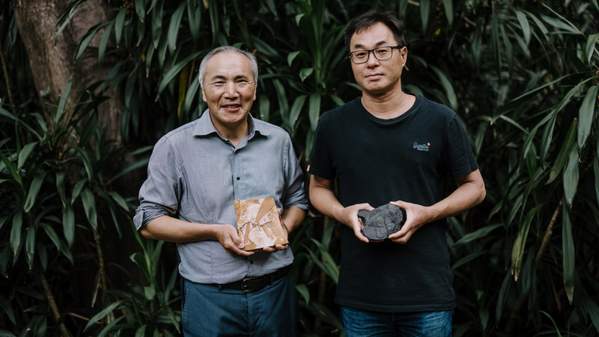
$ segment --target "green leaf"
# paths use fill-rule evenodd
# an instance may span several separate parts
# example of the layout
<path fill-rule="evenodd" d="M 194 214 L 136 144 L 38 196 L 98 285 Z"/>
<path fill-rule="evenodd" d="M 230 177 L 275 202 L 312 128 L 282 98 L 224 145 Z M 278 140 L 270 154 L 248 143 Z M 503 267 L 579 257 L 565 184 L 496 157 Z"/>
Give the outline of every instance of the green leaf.
<path fill-rule="evenodd" d="M 127 11 L 124 7 L 119 10 L 119 11 L 115 19 L 114 31 L 115 33 L 115 38 L 117 46 L 120 44 L 121 39 L 125 23 L 126 13 L 127 15 Z"/>
<path fill-rule="evenodd" d="M 278 79 L 276 79 L 272 81 L 272 83 L 276 92 L 279 110 L 279 111 L 284 122 L 286 122 L 288 126 L 289 125 L 289 121 L 288 114 L 289 110 L 287 98 L 284 86 L 281 83 Z"/>
<path fill-rule="evenodd" d="M 17 337 L 14 334 L 9 331 L 1 329 L 0 330 L 0 337 Z"/>
<path fill-rule="evenodd" d="M 322 261 L 323 265 L 325 268 L 325 272 L 331 277 L 335 284 L 338 284 L 339 274 L 339 268 L 330 254 L 326 251 L 321 251 Z"/>
<path fill-rule="evenodd" d="M 86 180 L 79 180 L 75 185 L 73 189 L 73 191 L 71 199 L 71 204 L 74 204 L 75 201 L 79 196 L 84 186 L 85 186 Z"/>
<path fill-rule="evenodd" d="M 527 46 L 530 42 L 531 36 L 531 31 L 530 26 L 525 14 L 523 12 L 516 10 L 516 15 L 524 35 L 524 39 Z"/>
<path fill-rule="evenodd" d="M 440 83 L 443 88 L 449 104 L 451 108 L 455 111 L 457 111 L 458 105 L 457 95 L 456 97 L 455 91 L 451 82 L 444 72 L 432 65 L 431 68 L 436 75 Z"/>
<path fill-rule="evenodd" d="M 295 52 L 290 52 L 287 57 L 287 62 L 289 67 L 291 67 L 294 60 L 300 53 L 302 51 L 293 51 Z"/>
<path fill-rule="evenodd" d="M 129 208 L 124 198 L 119 194 L 115 192 L 109 192 L 109 194 L 116 203 L 124 210 L 128 212 L 129 210 Z"/>
<path fill-rule="evenodd" d="M 20 249 L 21 241 L 21 237 L 23 218 L 23 214 L 19 211 L 13 216 L 12 220 L 12 224 L 10 236 L 10 245 L 12 249 L 13 255 L 15 258 L 15 262 L 17 256 Z"/>
<path fill-rule="evenodd" d="M 155 288 L 152 286 L 148 286 L 144 287 L 144 295 L 147 300 L 153 300 L 156 294 Z"/>
<path fill-rule="evenodd" d="M 135 0 L 135 10 L 137 15 L 142 23 L 144 22 L 145 16 L 145 0 Z"/>
<path fill-rule="evenodd" d="M 304 284 L 299 284 L 295 286 L 298 293 L 299 293 L 306 304 L 310 303 L 310 295 L 308 287 Z"/>
<path fill-rule="evenodd" d="M 597 101 L 599 86 L 595 85 L 589 88 L 580 106 L 579 111 L 578 134 L 578 148 L 581 149 L 583 148 L 590 133 L 594 118 L 595 110 L 595 106 Z"/>
<path fill-rule="evenodd" d="M 202 51 L 193 53 L 180 62 L 173 65 L 165 74 L 160 82 L 159 87 L 158 94 L 159 96 L 167 86 L 181 71 L 190 62 L 194 59 L 201 55 Z"/>
<path fill-rule="evenodd" d="M 121 305 L 122 301 L 116 301 L 105 308 L 91 318 L 88 322 L 84 329 L 84 332 L 92 326 L 108 315 L 110 314 Z"/>
<path fill-rule="evenodd" d="M 587 63 L 591 64 L 590 63 L 594 53 L 596 50 L 596 45 L 599 40 L 599 33 L 595 33 L 588 36 L 585 49 L 585 52 Z"/>
<path fill-rule="evenodd" d="M 449 26 L 450 25 L 452 25 L 454 16 L 453 7 L 453 1 L 451 0 L 443 0 L 443 5 L 446 18 L 447 18 Z"/>
<path fill-rule="evenodd" d="M 428 22 L 430 13 L 430 1 L 428 0 L 421 0 L 419 1 L 420 5 L 420 12 L 422 27 L 422 32 L 426 32 L 428 26 Z"/>
<path fill-rule="evenodd" d="M 60 251 L 62 250 L 62 245 L 60 239 L 57 234 L 51 226 L 47 224 L 43 225 L 42 226 L 42 227 L 47 236 L 48 236 L 53 243 L 59 252 Z"/>
<path fill-rule="evenodd" d="M 65 89 L 62 95 L 61 96 L 58 107 L 57 106 L 56 114 L 54 118 L 54 122 L 57 123 L 61 118 L 64 113 L 66 104 L 71 92 L 72 86 L 72 82 L 73 81 L 69 80 Z"/>
<path fill-rule="evenodd" d="M 314 69 L 311 67 L 309 68 L 303 68 L 299 71 L 299 75 L 300 79 L 302 82 L 308 77 L 312 74 Z"/>
<path fill-rule="evenodd" d="M 515 281 L 518 281 L 522 265 L 527 239 L 529 232 L 531 223 L 533 220 L 539 208 L 537 207 L 532 209 L 528 212 L 526 217 L 524 221 L 519 226 L 519 231 L 513 245 L 512 250 L 512 274 L 514 277 Z"/>
<path fill-rule="evenodd" d="M 576 127 L 576 122 L 577 121 L 573 120 L 569 130 L 559 152 L 555 161 L 550 171 L 550 175 L 546 184 L 552 183 L 560 174 L 562 170 L 568 162 L 568 157 L 570 154 L 572 148 L 574 147 Z"/>
<path fill-rule="evenodd" d="M 567 165 L 563 175 L 563 185 L 565 197 L 567 204 L 571 207 L 573 199 L 576 193 L 579 179 L 579 167 L 578 162 L 579 158 L 578 151 L 576 147 L 572 147 L 569 156 Z"/>
<path fill-rule="evenodd" d="M 295 130 L 295 126 L 298 119 L 301 111 L 304 105 L 305 101 L 307 97 L 306 95 L 301 95 L 296 97 L 293 104 L 292 105 L 289 115 L 289 124 L 290 130 L 294 131 Z"/>
<path fill-rule="evenodd" d="M 24 146 L 23 147 L 19 153 L 18 158 L 18 160 L 17 169 L 21 169 L 25 163 L 27 159 L 37 144 L 37 142 L 32 142 L 30 143 L 29 143 Z"/>
<path fill-rule="evenodd" d="M 29 188 L 29 192 L 28 192 L 24 207 L 24 209 L 26 213 L 30 211 L 33 206 L 34 205 L 43 182 L 46 175 L 45 171 L 42 173 L 38 174 L 33 180 Z"/>
<path fill-rule="evenodd" d="M 176 47 L 177 36 L 179 31 L 186 4 L 186 2 L 182 2 L 177 9 L 173 14 L 170 21 L 167 38 L 168 42 L 169 50 L 174 51 Z"/>
<path fill-rule="evenodd" d="M 597 204 L 599 204 L 599 157 L 595 157 L 595 159 L 593 162 L 593 168 L 595 180 L 595 185 L 594 183 L 595 191 L 595 195 Z"/>
<path fill-rule="evenodd" d="M 67 242 L 68 246 L 71 247 L 74 241 L 75 231 L 75 219 L 74 212 L 71 206 L 68 203 L 63 209 L 62 221 L 63 227 L 63 233 Z"/>
<path fill-rule="evenodd" d="M 270 119 L 269 120 L 270 114 L 270 101 L 267 95 L 260 95 L 259 100 L 259 109 L 260 119 L 268 122 Z"/>
<path fill-rule="evenodd" d="M 32 226 L 31 226 L 27 228 L 25 247 L 26 254 L 29 270 L 32 270 L 33 266 L 36 238 L 36 229 Z"/>
<path fill-rule="evenodd" d="M 97 227 L 97 222 L 96 203 L 95 198 L 89 188 L 85 188 L 82 192 L 81 197 L 82 195 L 82 202 L 84 207 L 84 211 L 89 222 L 95 230 Z"/>
<path fill-rule="evenodd" d="M 320 94 L 316 93 L 314 93 L 310 95 L 309 104 L 309 116 L 311 128 L 312 130 L 316 130 L 316 129 L 320 115 L 321 102 L 321 98 Z"/>
<path fill-rule="evenodd" d="M 572 305 L 575 279 L 575 249 L 572 231 L 572 226 L 568 207 L 564 204 L 562 214 L 562 254 L 563 276 L 563 280 L 566 293 L 568 300 Z"/>
<path fill-rule="evenodd" d="M 110 22 L 107 26 L 102 33 L 102 34 L 98 47 L 98 60 L 101 62 L 104 58 L 104 57 L 110 37 L 112 33 L 113 26 L 113 22 Z"/>
<path fill-rule="evenodd" d="M 107 23 L 102 23 L 95 25 L 89 29 L 81 40 L 75 58 L 77 60 L 79 60 L 100 29 L 104 27 Z"/>
<path fill-rule="evenodd" d="M 504 224 L 497 224 L 495 225 L 491 225 L 480 228 L 473 232 L 469 233 L 465 235 L 457 241 L 454 245 L 461 245 L 485 237 L 490 233 L 496 229 L 504 226 L 502 225 Z"/>

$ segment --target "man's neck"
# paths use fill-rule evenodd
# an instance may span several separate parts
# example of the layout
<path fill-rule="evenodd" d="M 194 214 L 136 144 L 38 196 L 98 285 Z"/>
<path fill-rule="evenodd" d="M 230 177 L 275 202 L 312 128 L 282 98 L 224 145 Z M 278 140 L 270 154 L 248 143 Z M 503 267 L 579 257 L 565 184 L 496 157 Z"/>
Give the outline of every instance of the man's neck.
<path fill-rule="evenodd" d="M 381 95 L 373 95 L 363 92 L 361 101 L 366 110 L 375 117 L 383 119 L 389 119 L 398 117 L 409 110 L 413 105 L 415 101 L 415 96 L 407 94 L 401 90 L 401 86 L 399 88 L 391 90 Z"/>
<path fill-rule="evenodd" d="M 221 125 L 217 123 L 214 123 L 214 120 L 212 120 L 214 126 L 218 134 L 223 138 L 227 140 L 235 146 L 239 145 L 240 142 L 248 135 L 249 131 L 249 115 L 244 121 L 238 124 L 229 126 Z"/>

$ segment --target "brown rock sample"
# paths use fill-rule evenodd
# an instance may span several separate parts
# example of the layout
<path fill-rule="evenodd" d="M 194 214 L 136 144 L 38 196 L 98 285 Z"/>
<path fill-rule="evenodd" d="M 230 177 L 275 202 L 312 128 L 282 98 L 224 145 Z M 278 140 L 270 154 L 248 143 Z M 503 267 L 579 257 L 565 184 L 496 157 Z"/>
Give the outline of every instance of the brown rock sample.
<path fill-rule="evenodd" d="M 235 202 L 235 207 L 237 219 L 237 230 L 243 242 L 243 249 L 247 251 L 256 250 L 280 244 L 288 244 L 288 237 L 286 229 L 282 225 L 276 205 L 272 197 L 266 197 L 264 198 L 237 200 Z"/>

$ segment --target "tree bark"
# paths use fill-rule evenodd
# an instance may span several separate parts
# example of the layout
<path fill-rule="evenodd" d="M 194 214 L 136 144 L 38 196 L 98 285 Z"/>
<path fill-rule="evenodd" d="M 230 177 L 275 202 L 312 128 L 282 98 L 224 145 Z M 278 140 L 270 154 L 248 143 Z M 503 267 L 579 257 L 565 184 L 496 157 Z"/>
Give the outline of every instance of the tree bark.
<path fill-rule="evenodd" d="M 65 90 L 68 81 L 72 80 L 71 102 L 76 102 L 80 94 L 93 82 L 100 80 L 107 71 L 106 66 L 97 62 L 96 54 L 89 53 L 77 62 L 75 58 L 79 41 L 89 28 L 100 22 L 106 21 L 108 14 L 107 6 L 100 0 L 90 0 L 82 3 L 66 29 L 58 35 L 58 20 L 67 7 L 69 0 L 17 0 L 15 8 L 15 15 L 19 33 L 27 51 L 30 65 L 36 89 L 45 104 L 49 106 L 55 105 Z M 121 143 L 119 120 L 119 112 L 122 106 L 118 95 L 113 88 L 104 95 L 111 97 L 99 106 L 99 121 L 108 139 L 119 144 Z M 46 120 L 50 120 L 50 113 L 45 110 Z M 97 36 L 91 44 L 92 47 L 97 45 Z"/>

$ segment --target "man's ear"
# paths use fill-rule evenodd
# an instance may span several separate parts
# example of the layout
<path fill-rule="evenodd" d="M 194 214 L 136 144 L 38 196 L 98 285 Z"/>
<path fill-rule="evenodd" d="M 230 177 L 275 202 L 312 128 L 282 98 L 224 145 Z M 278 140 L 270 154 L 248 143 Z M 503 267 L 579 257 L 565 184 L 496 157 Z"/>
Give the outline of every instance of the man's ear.
<path fill-rule="evenodd" d="M 202 100 L 205 102 L 207 102 L 206 95 L 204 90 L 205 90 L 203 85 L 201 85 Z"/>
<path fill-rule="evenodd" d="M 406 46 L 403 46 L 399 51 L 403 61 L 402 66 L 406 69 L 404 70 L 409 70 L 409 68 L 407 66 L 408 50 Z"/>

